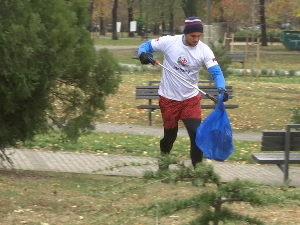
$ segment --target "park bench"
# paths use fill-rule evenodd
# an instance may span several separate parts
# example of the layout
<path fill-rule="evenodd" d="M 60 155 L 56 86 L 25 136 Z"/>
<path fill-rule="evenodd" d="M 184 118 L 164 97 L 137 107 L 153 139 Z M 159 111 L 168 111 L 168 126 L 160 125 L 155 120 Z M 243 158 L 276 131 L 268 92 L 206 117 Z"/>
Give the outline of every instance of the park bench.
<path fill-rule="evenodd" d="M 242 63 L 243 68 L 244 68 L 245 58 L 245 54 L 243 53 L 225 53 L 226 58 L 227 57 L 230 57 L 232 62 L 237 62 Z"/>
<path fill-rule="evenodd" d="M 140 109 L 147 109 L 148 111 L 148 123 L 150 127 L 152 124 L 152 118 L 151 116 L 153 111 L 160 108 L 157 101 L 154 104 L 153 100 L 157 100 L 158 100 L 159 96 L 158 93 L 159 85 L 160 81 L 149 81 L 147 86 L 136 86 L 136 99 L 143 99 L 148 100 L 148 104 L 138 105 L 137 108 Z M 210 94 L 213 95 L 217 95 L 218 91 L 214 84 L 214 82 L 210 81 L 199 81 L 199 88 L 205 92 Z M 201 106 L 202 109 L 214 109 L 215 107 L 215 103 L 209 99 L 204 95 L 202 95 Z M 233 87 L 231 86 L 226 86 L 227 93 L 229 94 L 229 98 L 232 99 L 233 97 Z M 226 104 L 225 102 L 225 108 L 227 109 L 231 109 L 239 107 L 237 106 L 239 105 L 234 105 Z"/>
<path fill-rule="evenodd" d="M 282 151 L 282 153 L 253 153 L 252 157 L 257 163 L 262 164 L 276 164 L 284 174 L 284 182 L 288 181 L 289 171 L 289 164 L 300 164 L 300 153 L 290 153 L 290 151 L 300 151 L 300 130 L 291 130 L 294 128 L 300 128 L 300 124 L 287 124 L 285 130 L 266 130 L 262 132 L 262 138 L 261 151 Z"/>

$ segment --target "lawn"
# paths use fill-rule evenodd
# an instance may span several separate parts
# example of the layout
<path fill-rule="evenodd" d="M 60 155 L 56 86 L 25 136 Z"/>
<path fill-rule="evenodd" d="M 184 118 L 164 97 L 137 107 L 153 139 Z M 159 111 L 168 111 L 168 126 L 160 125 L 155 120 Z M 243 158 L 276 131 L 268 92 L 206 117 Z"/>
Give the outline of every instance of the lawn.
<path fill-rule="evenodd" d="M 228 109 L 227 112 L 232 128 L 236 132 L 260 132 L 264 130 L 284 129 L 286 123 L 290 123 L 291 119 L 291 108 L 299 105 L 300 91 L 300 77 L 288 78 L 284 79 L 278 78 L 263 78 L 268 80 L 261 82 L 244 82 L 242 77 L 234 76 L 227 79 L 227 84 L 234 86 L 234 98 L 229 102 L 240 105 L 238 109 Z M 70 141 L 60 142 L 58 132 L 55 132 L 44 135 L 37 135 L 33 141 L 27 141 L 23 147 L 34 149 L 59 150 L 64 151 L 91 152 L 101 154 L 127 155 L 157 157 L 159 153 L 159 146 L 160 136 L 153 134 L 153 136 L 135 135 L 124 133 L 113 133 L 93 132 L 81 137 L 76 144 Z M 148 72 L 143 74 L 129 73 L 122 73 L 122 83 L 117 94 L 109 97 L 107 100 L 107 110 L 103 113 L 102 120 L 97 122 L 128 124 L 148 126 L 147 110 L 141 110 L 136 108 L 137 105 L 146 103 L 146 101 L 135 99 L 135 85 L 146 85 L 149 80 L 159 80 L 160 74 L 156 72 Z M 228 159 L 227 161 L 249 163 L 254 163 L 251 157 L 251 153 L 260 152 L 260 142 L 234 141 L 235 152 Z M 175 157 L 189 159 L 189 138 L 178 137 L 173 148 L 172 153 Z M 153 126 L 162 127 L 160 110 L 153 111 Z M 204 119 L 212 110 L 203 110 L 202 115 Z M 180 127 L 184 127 L 180 121 Z"/>
<path fill-rule="evenodd" d="M 146 181 L 136 178 L 113 177 L 89 174 L 79 174 L 0 170 L 0 224 L 7 225 L 21 224 L 38 225 L 62 225 L 85 224 L 121 225 L 125 224 L 136 225 L 169 224 L 176 225 L 185 223 L 200 213 L 192 209 L 175 212 L 171 215 L 160 217 L 155 213 L 155 209 L 151 211 L 145 210 L 145 206 L 152 204 L 159 208 L 158 201 L 163 200 L 188 197 L 195 194 L 214 190 L 215 186 L 197 187 L 192 186 L 190 182 L 184 182 L 165 184 L 157 180 Z M 227 85 L 232 85 L 234 89 L 234 98 L 229 102 L 240 105 L 237 109 L 227 110 L 231 125 L 235 132 L 259 132 L 266 129 L 284 129 L 286 123 L 290 122 L 292 108 L 300 105 L 300 77 L 261 77 L 257 80 L 234 75 L 226 79 Z M 161 137 L 154 134 L 153 136 L 134 135 L 126 133 L 112 133 L 92 132 L 83 136 L 75 143 L 69 141 L 61 142 L 58 132 L 54 131 L 44 135 L 37 135 L 33 141 L 28 141 L 19 146 L 38 150 L 42 149 L 51 150 L 86 152 L 102 154 L 127 155 L 156 157 L 159 152 L 159 141 Z M 153 71 L 146 72 L 121 72 L 122 82 L 117 93 L 107 98 L 107 110 L 102 113 L 102 119 L 97 122 L 114 123 L 122 123 L 147 126 L 147 110 L 137 110 L 136 106 L 147 102 L 135 99 L 135 85 L 146 85 L 149 80 L 160 80 L 160 73 Z M 269 195 L 284 199 L 283 204 L 271 205 L 257 208 L 247 203 L 235 203 L 227 206 L 232 210 L 258 218 L 271 225 L 280 225 L 297 224 L 300 216 L 300 188 L 289 189 L 285 187 L 262 187 L 257 191 L 262 191 Z M 260 65 L 265 68 L 300 69 L 299 56 L 275 55 L 262 55 Z M 227 160 L 232 162 L 253 163 L 251 153 L 260 151 L 260 142 L 234 141 L 235 152 Z M 178 138 L 175 143 L 171 154 L 180 159 L 189 159 L 189 138 Z M 121 63 L 140 63 L 132 58 L 133 50 L 111 51 Z M 153 126 L 162 127 L 160 111 L 153 111 Z M 114 45 L 119 42 L 103 38 L 96 44 L 103 45 Z M 137 44 L 143 41 L 135 40 L 122 41 L 121 45 Z M 202 115 L 204 119 L 212 110 L 203 110 Z M 239 64 L 233 66 L 240 68 Z M 224 223 L 230 225 L 236 223 Z"/>
<path fill-rule="evenodd" d="M 248 77 L 245 82 L 243 77 L 232 76 L 227 79 L 226 85 L 232 85 L 234 90 L 234 98 L 229 102 L 240 106 L 236 109 L 228 109 L 227 111 L 233 130 L 240 131 L 259 131 L 269 129 L 283 129 L 286 123 L 289 123 L 291 118 L 291 108 L 297 107 L 300 103 L 300 77 L 272 78 L 260 78 L 265 81 L 250 82 Z M 123 80 L 117 94 L 107 99 L 107 109 L 103 116 L 103 122 L 136 124 L 141 125 L 147 125 L 147 110 L 136 109 L 136 105 L 145 104 L 147 100 L 135 100 L 135 85 L 147 85 L 148 80 L 160 80 L 160 72 L 145 72 L 138 74 L 136 71 L 131 73 L 122 73 Z M 152 115 L 154 126 L 162 126 L 160 110 L 155 110 Z M 213 110 L 203 110 L 203 119 Z"/>
<path fill-rule="evenodd" d="M 105 155 L 136 156 L 159 157 L 159 142 L 162 136 L 152 135 L 154 136 L 140 135 L 136 135 L 125 133 L 115 133 L 93 132 L 87 135 L 80 137 L 77 143 L 75 143 L 68 141 L 64 142 L 58 141 L 60 136 L 58 132 L 52 132 L 46 135 L 37 135 L 33 141 L 26 141 L 24 147 L 37 150 L 45 150 L 83 152 L 95 153 Z M 254 163 L 253 159 L 251 157 L 251 153 L 259 152 L 260 142 L 240 141 L 234 140 L 233 143 L 235 150 L 227 161 L 231 162 Z M 175 157 L 181 161 L 183 159 L 189 159 L 189 138 L 185 137 L 178 137 L 173 147 L 171 155 Z"/>
<path fill-rule="evenodd" d="M 170 224 L 174 225 L 185 224 L 201 212 L 194 209 L 187 209 L 164 216 L 158 216 L 156 212 L 161 206 L 157 203 L 163 200 L 182 199 L 197 194 L 214 191 L 216 187 L 209 184 L 205 187 L 193 187 L 190 182 L 183 182 L 166 184 L 156 180 L 150 180 L 146 183 L 143 179 L 114 177 L 96 175 L 61 173 L 18 171 L 8 171 L 0 170 L 0 225 L 9 225 L 23 224 L 32 225 L 71 225 L 75 224 L 114 225 L 139 225 Z M 274 196 L 285 200 L 280 204 L 266 205 L 258 208 L 246 203 L 224 204 L 229 208 L 236 212 L 260 219 L 270 225 L 282 225 L 297 224 L 300 216 L 299 188 L 293 189 L 288 189 L 281 187 L 261 187 L 256 190 L 266 196 Z M 150 205 L 158 205 L 153 210 L 146 209 Z M 230 225 L 237 223 L 224 223 Z"/>

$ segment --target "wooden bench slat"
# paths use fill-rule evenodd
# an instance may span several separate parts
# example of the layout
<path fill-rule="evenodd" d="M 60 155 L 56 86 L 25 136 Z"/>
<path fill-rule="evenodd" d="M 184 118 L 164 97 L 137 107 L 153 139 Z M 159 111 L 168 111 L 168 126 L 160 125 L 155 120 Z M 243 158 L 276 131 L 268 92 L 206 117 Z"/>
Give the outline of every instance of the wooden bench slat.
<path fill-rule="evenodd" d="M 283 164 L 284 162 L 284 153 L 253 153 L 252 156 L 253 159 L 257 162 L 261 164 Z M 296 153 L 290 153 L 289 156 L 289 163 L 292 164 L 300 164 L 300 154 Z"/>
<path fill-rule="evenodd" d="M 283 130 L 264 130 L 263 132 L 263 136 L 280 136 L 285 137 L 285 131 Z M 293 137 L 300 137 L 300 131 L 293 131 L 295 130 L 291 131 L 292 138 Z"/>
<path fill-rule="evenodd" d="M 157 89 L 160 87 L 156 85 L 150 85 L 148 86 L 136 86 L 136 89 Z M 207 85 L 205 86 L 198 86 L 200 90 L 201 89 L 209 89 L 217 91 L 217 88 L 215 86 Z M 232 89 L 232 86 L 227 86 L 225 87 L 227 91 L 232 91 L 233 87 Z"/>
<path fill-rule="evenodd" d="M 141 89 L 137 89 L 136 92 L 137 95 L 141 93 L 156 93 L 154 94 L 158 95 L 158 90 L 149 89 L 147 90 Z M 215 95 L 213 94 L 218 95 L 219 93 L 219 92 L 215 90 L 206 90 L 206 92 L 212 95 Z M 231 91 L 226 92 L 230 95 L 232 95 L 233 92 Z"/>
<path fill-rule="evenodd" d="M 268 147 L 269 146 L 278 146 L 276 145 L 284 146 L 285 144 L 285 139 L 282 137 L 277 137 L 277 139 L 271 139 L 263 137 L 262 146 Z M 300 147 L 300 137 L 292 137 L 290 141 L 295 145 L 299 145 Z"/>
<path fill-rule="evenodd" d="M 159 105 L 140 105 L 136 107 L 139 109 L 160 109 Z"/>
<path fill-rule="evenodd" d="M 270 142 L 274 143 L 275 142 L 277 143 L 284 142 L 285 138 L 285 136 L 281 135 L 283 136 L 262 136 L 262 141 L 263 143 L 267 142 L 266 143 Z"/>
<path fill-rule="evenodd" d="M 263 131 L 262 143 L 261 150 L 264 151 L 282 151 L 282 153 L 252 153 L 252 157 L 257 163 L 264 164 L 276 164 L 284 174 L 283 180 L 286 182 L 289 176 L 289 164 L 300 164 L 300 136 L 299 138 L 300 131 L 291 130 L 294 128 L 300 128 L 300 124 L 287 124 L 285 129 L 289 129 L 290 134 L 287 140 L 286 137 L 286 130 L 267 130 Z M 288 150 L 286 147 L 286 142 L 289 142 Z M 298 151 L 298 153 L 291 153 L 291 151 Z M 288 156 L 288 159 L 285 157 Z"/>
<path fill-rule="evenodd" d="M 136 107 L 139 109 L 158 109 L 160 108 L 159 105 L 140 105 Z M 213 105 L 201 105 L 201 108 L 204 109 L 213 109 L 216 107 Z M 238 105 L 225 105 L 225 108 L 228 109 L 238 108 Z"/>
<path fill-rule="evenodd" d="M 283 151 L 285 150 L 285 146 L 261 146 L 261 151 Z M 291 145 L 290 147 L 290 151 L 300 151 L 300 146 L 298 145 Z"/>
<path fill-rule="evenodd" d="M 158 92 L 160 81 L 149 81 L 147 86 L 136 86 L 136 99 L 143 99 L 148 100 L 148 104 L 146 105 L 140 105 L 136 107 L 139 109 L 146 109 L 150 110 L 148 113 L 148 120 L 150 126 L 151 124 L 151 111 L 158 109 L 160 109 L 160 108 L 156 101 L 154 105 L 151 100 L 158 100 L 159 97 Z M 213 81 L 199 81 L 198 84 L 199 82 L 198 88 L 209 94 L 214 96 L 215 95 L 216 97 L 219 93 Z M 202 109 L 215 109 L 216 105 L 204 95 L 202 95 L 202 98 L 203 102 L 201 102 Z M 227 90 L 228 95 L 229 93 L 229 99 L 233 99 L 233 87 L 229 85 L 225 87 Z M 238 105 L 226 105 L 225 103 L 225 108 L 228 109 L 238 108 Z M 207 85 L 202 85 L 205 84 Z"/>

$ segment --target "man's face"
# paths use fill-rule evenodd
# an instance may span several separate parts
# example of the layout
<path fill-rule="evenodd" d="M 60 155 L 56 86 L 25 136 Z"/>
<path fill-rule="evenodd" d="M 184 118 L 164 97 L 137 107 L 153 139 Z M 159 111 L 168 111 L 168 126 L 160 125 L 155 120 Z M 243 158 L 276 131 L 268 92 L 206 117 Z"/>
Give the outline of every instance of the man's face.
<path fill-rule="evenodd" d="M 199 32 L 192 32 L 194 33 L 185 34 L 184 37 L 184 43 L 185 45 L 193 47 L 197 45 L 203 33 Z"/>

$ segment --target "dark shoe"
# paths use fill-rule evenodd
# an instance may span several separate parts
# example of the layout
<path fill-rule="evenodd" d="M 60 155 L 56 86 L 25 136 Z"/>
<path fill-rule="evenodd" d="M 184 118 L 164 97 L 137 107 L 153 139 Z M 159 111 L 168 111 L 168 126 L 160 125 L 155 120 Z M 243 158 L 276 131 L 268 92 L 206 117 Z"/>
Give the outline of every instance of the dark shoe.
<path fill-rule="evenodd" d="M 161 155 L 158 159 L 158 163 L 159 171 L 165 171 L 169 169 L 170 162 L 169 161 L 169 154 L 163 153 L 161 151 Z"/>

